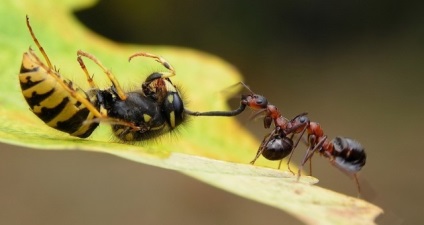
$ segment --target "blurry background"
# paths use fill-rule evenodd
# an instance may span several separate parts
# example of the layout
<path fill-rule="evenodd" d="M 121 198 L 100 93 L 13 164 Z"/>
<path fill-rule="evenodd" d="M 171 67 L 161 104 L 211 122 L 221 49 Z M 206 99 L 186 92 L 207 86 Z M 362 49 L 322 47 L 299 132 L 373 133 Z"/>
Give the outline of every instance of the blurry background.
<path fill-rule="evenodd" d="M 386 1 L 282 1 L 268 5 L 259 1 L 218 1 L 208 2 L 167 0 L 159 1 L 110 1 L 104 0 L 92 8 L 76 12 L 76 16 L 91 29 L 117 42 L 145 44 L 173 45 L 198 49 L 220 56 L 237 67 L 255 92 L 264 95 L 289 118 L 307 110 L 311 120 L 320 122 L 330 138 L 340 135 L 355 138 L 365 146 L 368 156 L 367 164 L 360 175 L 364 198 L 382 207 L 386 213 L 377 221 L 382 224 L 417 224 L 423 220 L 419 217 L 423 210 L 423 180 L 421 162 L 424 152 L 420 141 L 424 108 L 424 17 L 420 3 L 394 3 Z M 7 204 L 1 204 L 0 217 L 3 224 L 10 224 L 22 215 L 22 223 L 28 224 L 26 218 L 31 218 L 31 224 L 251 224 L 299 224 L 297 220 L 278 210 L 237 197 L 174 172 L 153 168 L 112 156 L 87 152 L 36 151 L 3 146 L 0 156 L 0 177 L 0 198 L 6 200 Z M 355 195 L 356 191 L 352 181 L 322 158 L 314 157 L 314 175 L 320 179 L 320 185 L 350 195 Z M 261 122 L 248 121 L 249 113 L 239 120 L 260 139 L 266 134 Z M 237 107 L 237 96 L 230 104 Z M 28 185 L 33 193 L 26 192 Z"/>

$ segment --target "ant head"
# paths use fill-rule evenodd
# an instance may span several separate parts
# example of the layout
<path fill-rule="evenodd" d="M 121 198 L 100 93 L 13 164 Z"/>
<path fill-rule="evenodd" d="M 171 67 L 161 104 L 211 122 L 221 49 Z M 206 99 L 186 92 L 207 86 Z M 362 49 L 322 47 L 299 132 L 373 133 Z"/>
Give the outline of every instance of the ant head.
<path fill-rule="evenodd" d="M 242 104 L 244 104 L 251 108 L 252 109 L 263 109 L 267 108 L 268 104 L 268 103 L 267 99 L 263 96 L 254 94 L 249 94 L 251 95 L 242 95 Z"/>

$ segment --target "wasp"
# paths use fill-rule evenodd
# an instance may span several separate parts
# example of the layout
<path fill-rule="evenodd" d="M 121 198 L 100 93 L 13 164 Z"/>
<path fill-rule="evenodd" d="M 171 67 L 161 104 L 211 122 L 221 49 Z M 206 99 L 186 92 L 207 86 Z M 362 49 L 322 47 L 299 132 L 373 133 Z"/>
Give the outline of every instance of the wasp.
<path fill-rule="evenodd" d="M 45 62 L 40 59 L 31 48 L 23 55 L 19 78 L 22 93 L 32 112 L 49 126 L 55 129 L 80 138 L 88 138 L 101 122 L 109 123 L 115 136 L 122 141 L 139 141 L 154 138 L 176 128 L 185 121 L 184 106 L 181 96 L 176 86 L 171 82 L 170 77 L 175 76 L 175 69 L 163 58 L 150 53 L 140 52 L 130 56 L 128 61 L 139 56 L 151 58 L 158 62 L 166 68 L 168 72 L 155 72 L 149 75 L 142 84 L 140 89 L 128 92 L 124 91 L 115 77 L 95 56 L 81 50 L 77 51 L 77 59 L 85 75 L 91 89 L 84 91 L 71 81 L 63 77 L 52 64 L 49 58 L 33 32 L 27 15 L 26 20 L 27 26 L 33 40 L 44 58 Z M 102 69 L 112 84 L 109 88 L 101 89 L 95 84 L 86 67 L 83 58 L 90 59 Z"/>

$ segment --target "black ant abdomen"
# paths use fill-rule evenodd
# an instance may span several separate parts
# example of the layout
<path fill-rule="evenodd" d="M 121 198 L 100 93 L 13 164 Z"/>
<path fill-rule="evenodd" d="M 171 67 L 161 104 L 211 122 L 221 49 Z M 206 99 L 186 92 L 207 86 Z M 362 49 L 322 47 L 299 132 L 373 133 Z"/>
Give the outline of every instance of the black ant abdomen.
<path fill-rule="evenodd" d="M 292 139 L 286 137 L 282 137 L 278 135 L 269 140 L 262 152 L 262 156 L 269 160 L 281 160 L 287 156 L 292 152 L 293 148 L 293 143 Z"/>
<path fill-rule="evenodd" d="M 334 148 L 332 154 L 334 158 L 334 162 L 336 166 L 342 168 L 346 171 L 350 173 L 356 173 L 361 170 L 361 168 L 365 165 L 366 161 L 366 154 L 364 149 L 360 143 L 355 140 L 349 138 L 339 137 L 335 137 L 332 141 Z"/>

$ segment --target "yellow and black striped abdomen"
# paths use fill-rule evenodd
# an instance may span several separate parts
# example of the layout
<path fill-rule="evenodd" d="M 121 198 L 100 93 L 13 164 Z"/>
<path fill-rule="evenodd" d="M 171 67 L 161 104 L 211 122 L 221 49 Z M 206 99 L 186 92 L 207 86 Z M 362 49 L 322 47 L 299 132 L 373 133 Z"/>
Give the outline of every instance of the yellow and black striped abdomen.
<path fill-rule="evenodd" d="M 37 59 L 31 55 L 33 53 L 27 52 L 23 56 L 22 64 L 19 76 L 20 84 L 24 97 L 34 114 L 36 115 L 48 125 L 53 128 L 68 133 L 73 136 L 84 138 L 89 136 L 98 125 L 98 123 L 83 123 L 95 118 L 93 114 L 89 111 L 85 105 L 72 96 L 71 90 L 78 94 L 83 96 L 97 107 L 96 95 L 90 96 L 86 93 L 77 87 L 70 81 L 64 79 L 55 71 L 47 71 Z M 68 87 L 68 91 L 65 87 Z"/>

